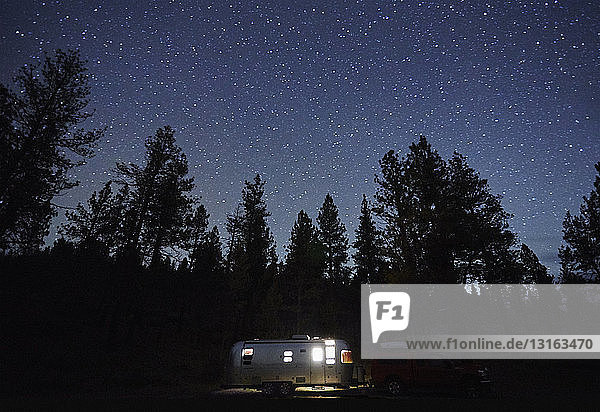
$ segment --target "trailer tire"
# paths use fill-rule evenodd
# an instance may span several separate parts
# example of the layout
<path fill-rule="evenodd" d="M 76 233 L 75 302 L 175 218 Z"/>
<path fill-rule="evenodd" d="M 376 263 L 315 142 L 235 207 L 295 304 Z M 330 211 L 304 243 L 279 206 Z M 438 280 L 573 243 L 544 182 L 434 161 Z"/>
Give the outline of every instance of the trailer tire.
<path fill-rule="evenodd" d="M 392 395 L 396 397 L 406 395 L 407 391 L 407 388 L 398 376 L 391 376 L 386 379 L 385 387 L 387 391 Z"/>
<path fill-rule="evenodd" d="M 479 382 L 475 379 L 464 379 L 462 386 L 464 396 L 471 399 L 476 398 L 481 398 L 481 386 Z"/>
<path fill-rule="evenodd" d="M 275 383 L 269 382 L 267 382 L 262 385 L 262 391 L 266 396 L 271 397 L 278 395 L 279 391 L 279 385 Z"/>
<path fill-rule="evenodd" d="M 279 391 L 282 396 L 287 396 L 291 395 L 294 391 L 295 390 L 291 383 L 289 382 L 282 382 L 279 387 Z"/>

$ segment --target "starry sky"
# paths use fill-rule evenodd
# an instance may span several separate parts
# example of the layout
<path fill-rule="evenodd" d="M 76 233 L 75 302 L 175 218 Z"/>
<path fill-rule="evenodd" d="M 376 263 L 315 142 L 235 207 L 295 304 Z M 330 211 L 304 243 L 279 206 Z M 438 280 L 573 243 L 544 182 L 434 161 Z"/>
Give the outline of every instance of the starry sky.
<path fill-rule="evenodd" d="M 363 192 L 372 198 L 379 159 L 391 148 L 403 154 L 422 133 L 446 160 L 455 150 L 467 156 L 469 164 L 488 180 L 492 192 L 503 196 L 503 207 L 514 215 L 510 226 L 555 274 L 559 272 L 557 253 L 565 210 L 577 212 L 583 196 L 592 191 L 595 162 L 600 160 L 599 78 L 600 4 L 596 1 L 489 2 L 481 1 L 272 1 L 62 1 L 0 0 L 0 81 L 9 84 L 17 68 L 57 48 L 80 50 L 92 74 L 90 109 L 96 110 L 89 127 L 109 127 L 93 159 L 72 173 L 82 184 L 56 200 L 60 204 L 73 207 L 109 180 L 116 161 L 143 162 L 144 138 L 166 124 L 173 126 L 179 144 L 187 155 L 198 194 L 225 237 L 224 220 L 240 200 L 243 183 L 259 172 L 266 182 L 266 198 L 279 255 L 283 258 L 291 227 L 300 208 L 314 219 L 326 193 L 332 194 L 353 241 Z"/>

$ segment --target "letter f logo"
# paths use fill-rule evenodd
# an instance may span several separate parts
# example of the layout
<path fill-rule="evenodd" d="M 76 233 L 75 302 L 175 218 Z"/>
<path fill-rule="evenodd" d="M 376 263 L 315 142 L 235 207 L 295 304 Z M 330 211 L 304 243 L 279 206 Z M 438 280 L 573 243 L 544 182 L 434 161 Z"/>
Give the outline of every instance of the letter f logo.
<path fill-rule="evenodd" d="M 401 331 L 407 328 L 409 321 L 410 297 L 406 292 L 375 292 L 370 294 L 369 299 L 369 307 L 371 324 L 372 338 L 373 343 L 377 343 L 381 334 L 386 331 Z"/>

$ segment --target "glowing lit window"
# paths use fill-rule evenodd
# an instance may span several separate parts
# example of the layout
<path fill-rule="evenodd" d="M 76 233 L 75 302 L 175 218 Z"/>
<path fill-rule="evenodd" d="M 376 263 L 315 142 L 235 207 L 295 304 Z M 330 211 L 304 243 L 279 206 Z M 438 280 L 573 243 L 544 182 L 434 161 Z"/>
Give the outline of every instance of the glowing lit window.
<path fill-rule="evenodd" d="M 334 346 L 335 344 L 335 340 L 327 339 L 329 340 L 325 340 L 325 345 L 330 346 Z"/>
<path fill-rule="evenodd" d="M 335 364 L 335 359 L 326 359 L 326 364 L 332 365 L 330 364 Z"/>
<path fill-rule="evenodd" d="M 283 354 L 285 357 L 289 357 L 293 356 L 293 351 L 291 351 L 287 350 L 289 351 L 284 351 Z"/>
<path fill-rule="evenodd" d="M 287 356 L 283 358 L 283 362 L 288 363 L 292 362 L 293 360 L 294 359 L 290 356 Z"/>
<path fill-rule="evenodd" d="M 331 358 L 335 358 L 335 347 L 333 346 L 326 346 L 325 351 L 325 357 L 329 359 Z"/>
<path fill-rule="evenodd" d="M 324 361 L 323 360 L 324 356 L 324 352 L 322 347 L 314 347 L 312 350 L 312 357 L 313 361 L 318 362 Z"/>
<path fill-rule="evenodd" d="M 351 363 L 353 362 L 352 358 L 352 354 L 350 350 L 342 350 L 341 353 L 341 362 L 344 363 Z"/>
<path fill-rule="evenodd" d="M 250 364 L 253 358 L 253 348 L 243 348 L 242 351 L 242 359 L 244 362 L 244 364 Z"/>

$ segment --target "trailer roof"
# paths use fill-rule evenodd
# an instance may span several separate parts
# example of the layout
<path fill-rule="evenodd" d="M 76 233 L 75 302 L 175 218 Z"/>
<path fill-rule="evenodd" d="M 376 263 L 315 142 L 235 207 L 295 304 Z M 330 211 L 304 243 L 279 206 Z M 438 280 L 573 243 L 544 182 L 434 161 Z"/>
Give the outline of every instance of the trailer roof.
<path fill-rule="evenodd" d="M 262 339 L 246 340 L 244 342 L 245 344 L 278 343 L 312 343 L 310 342 L 321 343 L 327 340 L 332 340 L 339 341 L 342 339 L 320 338 L 318 339 L 290 339 L 268 340 L 260 340 Z"/>

